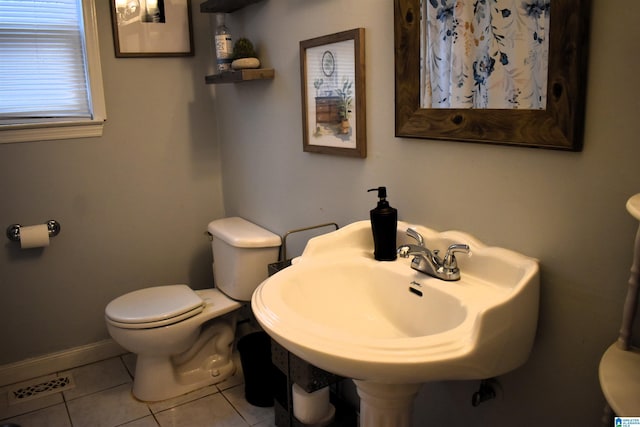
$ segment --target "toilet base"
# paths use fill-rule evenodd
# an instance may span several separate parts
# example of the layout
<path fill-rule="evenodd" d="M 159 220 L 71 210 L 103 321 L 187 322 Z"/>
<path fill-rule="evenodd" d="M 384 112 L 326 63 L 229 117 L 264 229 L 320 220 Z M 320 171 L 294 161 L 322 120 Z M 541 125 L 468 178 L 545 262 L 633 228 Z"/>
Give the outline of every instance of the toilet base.
<path fill-rule="evenodd" d="M 225 316 L 206 323 L 202 327 L 202 331 L 197 341 L 191 349 L 184 353 L 170 357 L 153 355 L 137 354 L 136 369 L 134 376 L 133 393 L 136 398 L 143 401 L 157 401 L 169 399 L 201 388 L 219 383 L 233 375 L 236 371 L 236 367 L 231 358 L 232 347 L 234 339 L 236 320 L 235 312 Z"/>
<path fill-rule="evenodd" d="M 142 365 L 136 364 L 136 371 L 141 368 L 148 368 L 152 371 L 149 375 L 135 376 L 144 380 L 134 380 L 133 390 L 133 394 L 138 400 L 152 402 L 173 398 L 194 391 L 203 387 L 214 385 L 225 380 L 234 374 L 236 370 L 235 365 L 230 359 L 226 364 L 211 371 L 201 371 L 198 376 L 192 373 L 181 378 L 175 378 L 175 373 L 170 365 L 168 371 L 166 361 L 153 360 L 142 358 L 137 359 L 142 361 Z M 215 371 L 218 376 L 213 376 Z M 168 382 L 167 378 L 171 378 Z"/>

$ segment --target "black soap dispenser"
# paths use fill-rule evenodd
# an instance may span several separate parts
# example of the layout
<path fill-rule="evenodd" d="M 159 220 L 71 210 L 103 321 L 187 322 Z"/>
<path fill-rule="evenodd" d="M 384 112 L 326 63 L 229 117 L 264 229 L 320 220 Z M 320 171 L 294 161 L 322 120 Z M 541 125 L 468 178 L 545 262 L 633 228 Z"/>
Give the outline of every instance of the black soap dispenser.
<path fill-rule="evenodd" d="M 378 187 L 367 191 L 377 191 L 379 199 L 377 206 L 370 211 L 370 217 L 374 243 L 374 256 L 376 260 L 383 261 L 392 261 L 397 258 L 396 247 L 397 219 L 397 210 L 389 205 L 386 199 L 387 196 L 386 187 Z"/>

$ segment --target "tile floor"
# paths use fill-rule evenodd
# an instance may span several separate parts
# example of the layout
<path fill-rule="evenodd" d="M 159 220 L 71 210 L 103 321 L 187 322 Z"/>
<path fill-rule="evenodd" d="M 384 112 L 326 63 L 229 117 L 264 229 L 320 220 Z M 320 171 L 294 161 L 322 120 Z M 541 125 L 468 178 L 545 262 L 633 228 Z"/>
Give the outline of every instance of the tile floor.
<path fill-rule="evenodd" d="M 135 356 L 130 354 L 57 373 L 60 377 L 71 373 L 76 387 L 65 391 L 13 404 L 8 401 L 9 391 L 15 389 L 15 385 L 0 387 L 0 427 L 12 423 L 24 427 L 114 427 L 118 426 L 137 427 L 246 427 L 250 426 L 265 427 L 275 427 L 273 408 L 262 408 L 251 405 L 245 401 L 242 370 L 238 359 L 238 372 L 228 380 L 217 385 L 206 387 L 176 398 L 154 403 L 146 403 L 136 400 L 131 393 L 133 367 L 135 366 Z M 53 374 L 28 383 L 44 382 L 57 376 Z"/>

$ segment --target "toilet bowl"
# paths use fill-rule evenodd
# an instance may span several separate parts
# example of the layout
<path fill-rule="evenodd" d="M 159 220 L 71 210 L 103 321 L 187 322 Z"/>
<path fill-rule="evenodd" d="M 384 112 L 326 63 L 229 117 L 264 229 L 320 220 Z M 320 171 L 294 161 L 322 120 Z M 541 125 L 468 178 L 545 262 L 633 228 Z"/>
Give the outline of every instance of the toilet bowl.
<path fill-rule="evenodd" d="M 136 368 L 134 376 L 133 393 L 139 400 L 148 401 L 165 400 L 225 380 L 235 372 L 235 366 L 231 358 L 236 326 L 237 309 L 250 300 L 252 292 L 267 276 L 267 264 L 277 261 L 280 237 L 241 218 L 235 217 L 213 221 L 207 226 L 212 238 L 215 289 L 192 290 L 189 286 L 182 284 L 149 287 L 130 292 L 111 301 L 105 308 L 105 318 L 108 331 L 112 338 L 125 349 L 137 355 Z"/>

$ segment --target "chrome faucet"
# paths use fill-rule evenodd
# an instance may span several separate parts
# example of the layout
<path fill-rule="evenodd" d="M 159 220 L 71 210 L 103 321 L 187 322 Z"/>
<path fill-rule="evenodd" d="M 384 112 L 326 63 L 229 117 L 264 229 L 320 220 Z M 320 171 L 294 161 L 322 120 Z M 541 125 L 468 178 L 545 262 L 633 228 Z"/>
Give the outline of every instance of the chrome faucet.
<path fill-rule="evenodd" d="M 460 279 L 460 272 L 455 255 L 456 252 L 469 253 L 470 249 L 468 245 L 464 244 L 452 244 L 448 248 L 444 258 L 440 258 L 438 250 L 429 250 L 424 244 L 424 240 L 418 231 L 412 228 L 408 228 L 406 234 L 417 241 L 417 245 L 413 244 L 408 244 L 400 246 L 397 250 L 399 256 L 405 258 L 410 256 L 414 256 L 411 262 L 411 268 L 442 280 L 449 281 L 455 281 Z"/>

